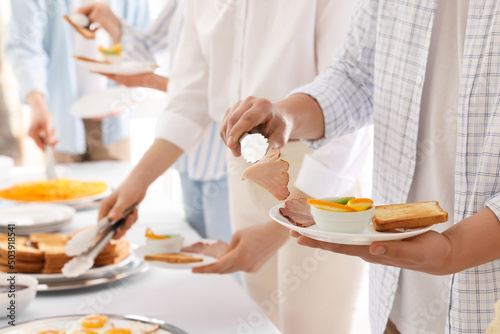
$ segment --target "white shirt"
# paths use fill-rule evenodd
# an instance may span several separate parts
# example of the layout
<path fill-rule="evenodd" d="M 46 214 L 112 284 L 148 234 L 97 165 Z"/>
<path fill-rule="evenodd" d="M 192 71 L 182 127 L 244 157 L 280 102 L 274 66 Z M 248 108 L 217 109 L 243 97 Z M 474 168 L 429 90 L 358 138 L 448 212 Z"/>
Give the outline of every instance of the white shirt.
<path fill-rule="evenodd" d="M 160 116 L 156 136 L 172 143 L 187 152 L 200 140 L 204 130 L 214 121 L 221 122 L 227 108 L 236 102 L 249 96 L 263 97 L 275 102 L 285 97 L 290 90 L 313 79 L 318 72 L 331 63 L 333 50 L 344 38 L 351 11 L 355 5 L 351 0 L 330 1 L 326 0 L 272 0 L 192 0 L 187 2 L 184 28 L 179 43 L 169 85 L 169 99 L 166 111 Z"/>

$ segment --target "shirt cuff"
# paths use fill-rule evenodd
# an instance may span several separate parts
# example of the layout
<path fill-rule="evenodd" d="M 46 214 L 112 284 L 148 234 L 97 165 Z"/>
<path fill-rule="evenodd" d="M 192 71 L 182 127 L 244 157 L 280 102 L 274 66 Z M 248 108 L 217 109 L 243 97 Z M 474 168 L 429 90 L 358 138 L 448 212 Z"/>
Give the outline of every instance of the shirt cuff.
<path fill-rule="evenodd" d="M 491 197 L 486 201 L 485 206 L 491 209 L 495 214 L 500 221 L 500 193 L 497 193 L 497 194 Z"/>
<path fill-rule="evenodd" d="M 348 191 L 352 191 L 356 184 L 356 178 L 348 178 L 338 175 L 316 160 L 308 153 L 304 158 L 303 162 L 294 186 L 309 196 L 316 198 L 320 198 L 338 196 L 351 195 L 353 194 L 347 194 Z"/>
<path fill-rule="evenodd" d="M 187 152 L 196 144 L 203 133 L 204 129 L 203 127 L 187 118 L 173 112 L 166 112 L 160 116 L 157 125 L 155 138 L 162 139 L 168 141 L 180 148 L 185 152 Z"/>

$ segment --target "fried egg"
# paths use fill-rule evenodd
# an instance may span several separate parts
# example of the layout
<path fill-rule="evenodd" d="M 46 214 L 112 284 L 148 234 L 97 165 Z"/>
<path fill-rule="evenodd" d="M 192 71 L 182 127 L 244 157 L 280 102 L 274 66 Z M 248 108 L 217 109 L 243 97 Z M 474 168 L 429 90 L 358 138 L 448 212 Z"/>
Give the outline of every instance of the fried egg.
<path fill-rule="evenodd" d="M 82 318 L 76 321 L 70 326 L 68 330 L 68 334 L 105 334 L 109 330 L 113 328 L 113 325 L 106 315 L 90 315 Z"/>
<path fill-rule="evenodd" d="M 60 328 L 57 328 L 57 326 L 47 326 L 47 324 L 38 324 L 34 325 L 28 325 L 24 326 L 20 329 L 19 334 L 66 334 L 64 330 Z"/>
<path fill-rule="evenodd" d="M 147 334 L 151 333 L 155 331 L 159 328 L 159 325 L 155 324 L 151 324 L 143 323 L 139 321 L 133 323 L 116 327 L 105 332 L 107 333 L 104 334 Z"/>

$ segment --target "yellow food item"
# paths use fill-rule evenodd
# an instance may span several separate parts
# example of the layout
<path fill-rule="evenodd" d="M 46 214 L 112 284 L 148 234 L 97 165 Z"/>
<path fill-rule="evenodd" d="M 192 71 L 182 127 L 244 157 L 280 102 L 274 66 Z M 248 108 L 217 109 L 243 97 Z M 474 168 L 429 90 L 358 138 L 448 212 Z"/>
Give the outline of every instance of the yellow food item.
<path fill-rule="evenodd" d="M 132 333 L 131 330 L 123 328 L 115 328 L 108 330 L 104 333 L 107 334 L 130 334 Z"/>
<path fill-rule="evenodd" d="M 307 204 L 308 204 L 315 207 L 319 209 L 336 212 L 356 212 L 356 210 L 346 205 L 331 202 L 327 201 L 320 200 L 308 198 L 307 200 Z"/>
<path fill-rule="evenodd" d="M 153 239 L 169 239 L 170 237 L 171 236 L 167 236 L 159 235 L 155 234 L 149 226 L 146 230 L 145 236 L 148 238 Z"/>
<path fill-rule="evenodd" d="M 116 44 L 114 45 L 113 45 L 108 48 L 102 47 L 104 46 L 99 46 L 98 50 L 103 54 L 108 55 L 120 55 L 122 50 L 122 45 L 120 44 Z"/>
<path fill-rule="evenodd" d="M 73 180 L 62 178 L 63 179 L 33 181 L 22 183 L 10 188 L 0 191 L 0 198 L 9 200 L 28 201 L 56 201 L 77 199 L 96 195 L 102 193 L 108 189 L 107 185 L 102 182 L 90 182 Z"/>
<path fill-rule="evenodd" d="M 354 198 L 356 199 L 351 199 L 346 205 L 356 210 L 357 211 L 364 211 L 372 207 L 373 203 L 374 203 L 373 200 L 372 200 L 368 198 Z"/>
<path fill-rule="evenodd" d="M 90 317 L 84 319 L 81 324 L 83 328 L 91 329 L 102 328 L 108 321 L 108 317 L 103 315 L 98 315 Z"/>

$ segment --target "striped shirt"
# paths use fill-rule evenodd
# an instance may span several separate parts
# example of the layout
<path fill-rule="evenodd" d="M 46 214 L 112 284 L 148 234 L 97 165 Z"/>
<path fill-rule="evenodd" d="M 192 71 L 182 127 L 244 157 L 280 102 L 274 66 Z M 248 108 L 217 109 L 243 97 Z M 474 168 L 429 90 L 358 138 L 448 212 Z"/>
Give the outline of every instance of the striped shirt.
<path fill-rule="evenodd" d="M 334 63 L 310 84 L 295 91 L 308 94 L 319 102 L 325 116 L 325 138 L 310 142 L 312 147 L 319 147 L 332 138 L 347 133 L 372 122 L 375 126 L 373 198 L 376 202 L 399 203 L 407 201 L 416 165 L 417 142 L 422 93 L 434 17 L 438 1 L 394 0 L 362 0 L 353 18 L 347 43 L 337 51 Z M 457 121 L 457 153 L 455 171 L 454 223 L 474 214 L 487 206 L 500 218 L 500 116 L 498 103 L 500 87 L 498 68 L 500 64 L 500 14 L 497 0 L 470 0 L 461 73 Z M 500 297 L 500 260 L 496 260 L 452 275 L 447 315 L 446 333 L 484 333 L 494 316 L 494 304 Z M 383 333 L 391 310 L 401 269 L 372 264 L 370 275 L 370 311 L 373 334 Z"/>
<path fill-rule="evenodd" d="M 140 31 L 124 21 L 122 23 L 122 42 L 125 55 L 131 60 L 151 62 L 156 61 L 155 56 L 167 50 L 169 51 L 169 67 L 171 67 L 175 56 L 183 23 L 183 17 L 185 4 L 185 0 L 170 0 L 154 22 L 150 29 L 146 32 Z M 180 171 L 188 174 L 189 178 L 196 180 L 216 180 L 226 176 L 226 167 L 224 145 L 219 133 L 219 124 L 214 120 L 206 130 L 199 144 L 177 160 L 175 167 Z"/>

